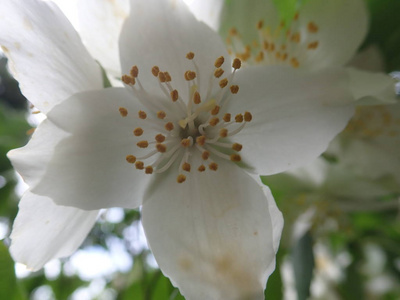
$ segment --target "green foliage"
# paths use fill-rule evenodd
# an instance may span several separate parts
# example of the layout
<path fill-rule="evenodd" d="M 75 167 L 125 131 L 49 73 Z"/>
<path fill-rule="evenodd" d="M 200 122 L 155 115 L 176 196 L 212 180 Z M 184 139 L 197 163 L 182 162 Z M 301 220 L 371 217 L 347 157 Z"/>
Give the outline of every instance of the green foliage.
<path fill-rule="evenodd" d="M 0 299 L 15 300 L 20 300 L 27 299 L 23 294 L 17 281 L 14 270 L 14 263 L 9 253 L 7 248 L 4 243 L 0 242 Z"/>

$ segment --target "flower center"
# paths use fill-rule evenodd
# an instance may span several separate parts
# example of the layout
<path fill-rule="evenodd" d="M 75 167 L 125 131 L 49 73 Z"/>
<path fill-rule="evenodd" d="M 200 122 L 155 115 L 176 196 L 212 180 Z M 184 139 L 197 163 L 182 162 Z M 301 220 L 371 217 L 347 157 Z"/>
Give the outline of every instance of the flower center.
<path fill-rule="evenodd" d="M 264 26 L 264 21 L 259 21 L 256 26 L 258 33 L 258 41 L 253 41 L 252 45 L 244 44 L 237 30 L 233 28 L 229 31 L 229 35 L 227 41 L 230 53 L 239 58 L 244 62 L 270 64 L 286 64 L 296 68 L 300 67 L 302 62 L 306 61 L 309 54 L 318 48 L 319 42 L 315 35 L 320 31 L 318 25 L 314 22 L 310 21 L 304 29 L 299 22 L 299 13 L 296 13 L 290 25 L 286 25 L 285 21 L 281 21 L 279 25 L 274 28 L 268 26 Z"/>
<path fill-rule="evenodd" d="M 239 133 L 252 118 L 251 112 L 246 112 L 233 116 L 226 111 L 227 105 L 232 97 L 239 93 L 239 86 L 233 83 L 236 70 L 240 69 L 241 63 L 240 59 L 235 59 L 232 64 L 233 71 L 227 77 L 220 79 L 225 72 L 222 66 L 225 60 L 222 56 L 216 59 L 213 72 L 210 77 L 205 95 L 200 94 L 199 68 L 194 59 L 194 53 L 190 52 L 185 56 L 192 64 L 194 70 L 187 70 L 180 79 L 186 81 L 188 86 L 188 99 L 183 99 L 180 92 L 174 88 L 171 75 L 166 71 L 161 71 L 158 66 L 154 66 L 151 71 L 155 82 L 161 90 L 164 97 L 152 97 L 144 88 L 139 79 L 139 70 L 137 66 L 133 66 L 129 75 L 123 75 L 122 80 L 146 109 L 146 111 L 137 111 L 133 116 L 142 125 L 133 130 L 133 136 L 137 139 L 135 152 L 126 156 L 126 162 L 135 165 L 136 169 L 143 170 L 146 174 L 161 173 L 170 168 L 175 162 L 179 162 L 177 182 L 182 184 L 186 179 L 186 175 L 192 171 L 192 163 L 195 155 L 199 155 L 201 163 L 195 166 L 198 172 L 211 171 L 218 171 L 217 159 L 223 159 L 238 162 L 242 161 L 239 153 L 242 149 L 242 145 L 231 141 L 231 137 Z M 128 117 L 128 108 L 120 107 L 119 112 L 122 117 Z"/>

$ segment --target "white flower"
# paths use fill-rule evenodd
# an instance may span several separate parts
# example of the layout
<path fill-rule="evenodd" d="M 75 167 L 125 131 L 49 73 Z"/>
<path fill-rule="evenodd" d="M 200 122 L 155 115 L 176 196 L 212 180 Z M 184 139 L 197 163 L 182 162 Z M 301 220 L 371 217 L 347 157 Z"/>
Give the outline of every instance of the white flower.
<path fill-rule="evenodd" d="M 30 188 L 21 201 L 19 213 L 13 230 L 11 251 L 15 259 L 36 270 L 52 258 L 68 255 L 76 249 L 94 222 L 98 209 L 116 206 L 135 209 L 142 204 L 142 217 L 147 239 L 161 269 L 188 299 L 241 299 L 247 297 L 262 299 L 266 281 L 273 270 L 283 222 L 268 188 L 262 185 L 258 177 L 249 173 L 272 174 L 307 163 L 323 152 L 334 135 L 341 131 L 352 114 L 354 98 L 348 89 L 348 78 L 345 72 L 333 68 L 320 71 L 293 71 L 288 66 L 254 67 L 240 69 L 240 60 L 231 60 L 220 38 L 204 24 L 197 21 L 181 1 L 131 0 L 132 11 L 122 29 L 119 45 L 124 87 L 102 89 L 100 70 L 88 54 L 70 25 L 54 5 L 36 0 L 8 0 L 3 2 L 0 17 L 0 43 L 13 64 L 13 71 L 24 93 L 38 109 L 46 113 L 47 118 L 37 129 L 27 146 L 9 152 L 9 157 Z"/>

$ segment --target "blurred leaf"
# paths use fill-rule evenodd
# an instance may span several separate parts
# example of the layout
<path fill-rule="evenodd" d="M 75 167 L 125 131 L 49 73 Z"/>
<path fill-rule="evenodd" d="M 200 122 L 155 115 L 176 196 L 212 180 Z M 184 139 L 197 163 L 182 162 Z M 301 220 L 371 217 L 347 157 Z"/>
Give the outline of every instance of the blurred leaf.
<path fill-rule="evenodd" d="M 271 275 L 268 280 L 266 289 L 264 295 L 265 293 L 265 299 L 272 300 L 279 300 L 283 299 L 283 286 L 281 272 L 280 270 L 282 261 L 284 256 L 284 252 L 281 248 L 277 253 L 276 260 L 276 265 L 275 270 Z"/>

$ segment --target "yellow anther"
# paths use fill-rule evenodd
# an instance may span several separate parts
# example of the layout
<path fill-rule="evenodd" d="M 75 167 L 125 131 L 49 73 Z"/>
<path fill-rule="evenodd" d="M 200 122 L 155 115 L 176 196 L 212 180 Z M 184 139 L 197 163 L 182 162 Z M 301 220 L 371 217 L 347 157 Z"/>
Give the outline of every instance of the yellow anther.
<path fill-rule="evenodd" d="M 136 161 L 135 165 L 136 169 L 141 170 L 145 169 L 144 168 L 144 163 L 141 161 Z"/>
<path fill-rule="evenodd" d="M 314 41 L 314 42 L 309 43 L 307 47 L 309 49 L 316 49 L 318 47 L 319 43 L 318 41 Z"/>
<path fill-rule="evenodd" d="M 184 164 L 183 162 L 182 169 L 183 170 L 187 172 L 190 172 L 191 170 L 191 165 L 189 163 L 185 162 Z"/>
<path fill-rule="evenodd" d="M 133 155 L 127 155 L 126 157 L 126 161 L 129 163 L 134 164 L 136 161 L 136 157 Z"/>
<path fill-rule="evenodd" d="M 245 122 L 250 122 L 252 119 L 252 115 L 251 113 L 246 111 L 244 114 L 244 118 Z"/>
<path fill-rule="evenodd" d="M 211 113 L 210 111 L 211 115 L 217 115 L 218 114 L 220 110 L 220 106 L 216 105 L 211 111 Z"/>
<path fill-rule="evenodd" d="M 216 68 L 220 68 L 224 62 L 224 58 L 223 56 L 219 56 L 221 57 L 217 58 L 214 64 L 214 65 Z"/>
<path fill-rule="evenodd" d="M 210 154 L 210 152 L 206 150 L 207 151 L 203 151 L 202 155 L 201 155 L 203 160 L 207 160 L 209 158 Z"/>
<path fill-rule="evenodd" d="M 142 140 L 144 141 L 139 141 L 137 144 L 138 147 L 141 148 L 147 148 L 149 144 L 148 145 L 148 141 Z"/>
<path fill-rule="evenodd" d="M 264 41 L 263 44 L 263 49 L 265 50 L 269 50 L 269 43 L 266 41 Z"/>
<path fill-rule="evenodd" d="M 170 92 L 172 93 L 170 93 L 172 101 L 175 102 L 179 99 L 179 94 L 177 90 L 176 89 L 172 91 Z"/>
<path fill-rule="evenodd" d="M 133 132 L 135 136 L 141 136 L 143 133 L 144 132 L 142 128 L 139 127 L 135 129 L 134 128 Z"/>
<path fill-rule="evenodd" d="M 226 113 L 223 118 L 224 121 L 226 122 L 230 122 L 231 120 L 231 114 L 230 113 Z"/>
<path fill-rule="evenodd" d="M 198 167 L 198 171 L 200 172 L 204 172 L 206 169 L 207 168 L 203 165 L 201 165 Z"/>
<path fill-rule="evenodd" d="M 134 85 L 136 83 L 135 78 L 132 77 L 128 75 L 123 75 L 121 78 L 122 82 L 128 85 Z"/>
<path fill-rule="evenodd" d="M 191 140 L 187 138 L 186 139 L 182 139 L 181 141 L 181 145 L 186 148 L 191 146 Z"/>
<path fill-rule="evenodd" d="M 216 126 L 219 122 L 219 118 L 217 117 L 212 118 L 209 122 L 210 127 L 211 126 Z"/>
<path fill-rule="evenodd" d="M 219 133 L 219 136 L 223 138 L 227 137 L 228 135 L 228 130 L 226 128 L 222 128 Z"/>
<path fill-rule="evenodd" d="M 220 88 L 225 88 L 227 86 L 228 82 L 227 78 L 223 78 L 225 79 L 220 80 L 219 84 Z"/>
<path fill-rule="evenodd" d="M 166 78 L 166 82 L 171 82 L 172 81 L 172 77 L 170 76 L 169 72 L 164 72 L 164 74 Z"/>
<path fill-rule="evenodd" d="M 128 114 L 128 112 L 126 108 L 122 107 L 120 107 L 119 110 L 120 114 L 122 117 L 126 117 Z"/>
<path fill-rule="evenodd" d="M 209 164 L 209 169 L 213 171 L 217 171 L 218 169 L 218 164 L 214 162 L 213 162 Z"/>
<path fill-rule="evenodd" d="M 165 153 L 167 150 L 167 148 L 165 144 L 158 143 L 157 145 L 156 143 L 156 148 L 158 152 L 163 153 Z"/>
<path fill-rule="evenodd" d="M 162 119 L 164 119 L 166 117 L 166 113 L 164 111 L 161 111 L 157 112 L 157 118 Z"/>
<path fill-rule="evenodd" d="M 158 134 L 155 136 L 155 140 L 159 143 L 160 143 L 164 142 L 166 138 L 165 136 L 161 134 Z"/>
<path fill-rule="evenodd" d="M 148 174 L 152 174 L 153 172 L 153 167 L 151 166 L 147 166 L 145 169 L 145 173 Z"/>
<path fill-rule="evenodd" d="M 202 146 L 204 145 L 206 141 L 206 137 L 204 136 L 198 136 L 196 139 L 196 143 L 201 146 Z"/>
<path fill-rule="evenodd" d="M 159 67 L 157 66 L 153 66 L 152 71 L 151 69 L 152 74 L 156 77 L 158 77 L 158 75 L 160 71 Z"/>
<path fill-rule="evenodd" d="M 241 160 L 241 156 L 237 154 L 234 154 L 230 155 L 230 160 L 236 162 L 240 162 Z"/>
<path fill-rule="evenodd" d="M 258 30 L 262 29 L 263 27 L 263 22 L 261 19 L 257 24 L 257 26 L 256 26 Z"/>
<path fill-rule="evenodd" d="M 229 30 L 229 34 L 233 36 L 237 35 L 238 33 L 237 29 L 234 27 L 233 27 Z"/>
<path fill-rule="evenodd" d="M 308 31 L 311 33 L 317 33 L 318 31 L 318 26 L 313 22 L 309 22 L 307 26 Z"/>
<path fill-rule="evenodd" d="M 233 94 L 237 94 L 239 90 L 239 86 L 237 85 L 232 85 L 230 88 L 231 93 Z"/>
<path fill-rule="evenodd" d="M 147 118 L 147 114 L 143 111 L 139 111 L 138 114 L 139 118 L 142 119 L 146 119 Z"/>
<path fill-rule="evenodd" d="M 179 174 L 177 177 L 177 181 L 178 183 L 182 183 L 186 181 L 186 176 L 182 174 Z"/>
<path fill-rule="evenodd" d="M 234 69 L 240 69 L 241 67 L 241 60 L 239 58 L 235 58 L 233 61 L 232 66 Z"/>
<path fill-rule="evenodd" d="M 199 92 L 196 91 L 193 95 L 193 102 L 196 104 L 200 104 L 201 102 L 201 98 Z"/>
<path fill-rule="evenodd" d="M 286 61 L 288 57 L 288 53 L 284 52 L 286 53 L 283 53 L 282 57 L 282 61 Z"/>
<path fill-rule="evenodd" d="M 217 68 L 214 72 L 214 76 L 217 78 L 219 78 L 223 75 L 224 71 L 223 69 L 219 68 Z"/>
<path fill-rule="evenodd" d="M 186 57 L 188 60 L 192 60 L 194 58 L 195 54 L 192 52 L 188 52 L 190 53 L 187 53 Z"/>
<path fill-rule="evenodd" d="M 162 83 L 166 82 L 167 81 L 167 77 L 165 73 L 160 71 L 158 74 L 159 81 Z"/>
<path fill-rule="evenodd" d="M 174 128 L 174 124 L 171 122 L 169 122 L 165 124 L 164 128 L 168 131 L 172 131 Z"/>
<path fill-rule="evenodd" d="M 291 37 L 291 41 L 296 42 L 294 43 L 299 43 L 301 38 L 300 34 L 301 33 L 298 32 L 294 33 Z"/>
<path fill-rule="evenodd" d="M 275 49 L 275 44 L 273 43 L 271 43 L 269 49 L 270 52 L 273 52 Z"/>
<path fill-rule="evenodd" d="M 197 75 L 196 72 L 188 70 L 188 71 L 185 72 L 184 76 L 185 80 L 190 81 L 196 78 Z"/>
<path fill-rule="evenodd" d="M 298 68 L 300 64 L 298 60 L 296 60 L 298 59 L 294 57 L 290 59 L 290 64 L 293 66 L 291 67 Z"/>
<path fill-rule="evenodd" d="M 238 143 L 234 143 L 232 146 L 232 149 L 235 151 L 239 152 L 241 151 L 243 147 L 242 145 Z"/>
<path fill-rule="evenodd" d="M 256 62 L 260 62 L 264 60 L 264 52 L 260 51 L 255 58 Z"/>
<path fill-rule="evenodd" d="M 235 120 L 238 124 L 239 123 L 243 122 L 244 119 L 242 114 L 238 114 L 235 116 Z"/>
<path fill-rule="evenodd" d="M 130 71 L 130 74 L 133 78 L 137 78 L 139 73 L 138 67 L 137 66 L 133 66 Z"/>

